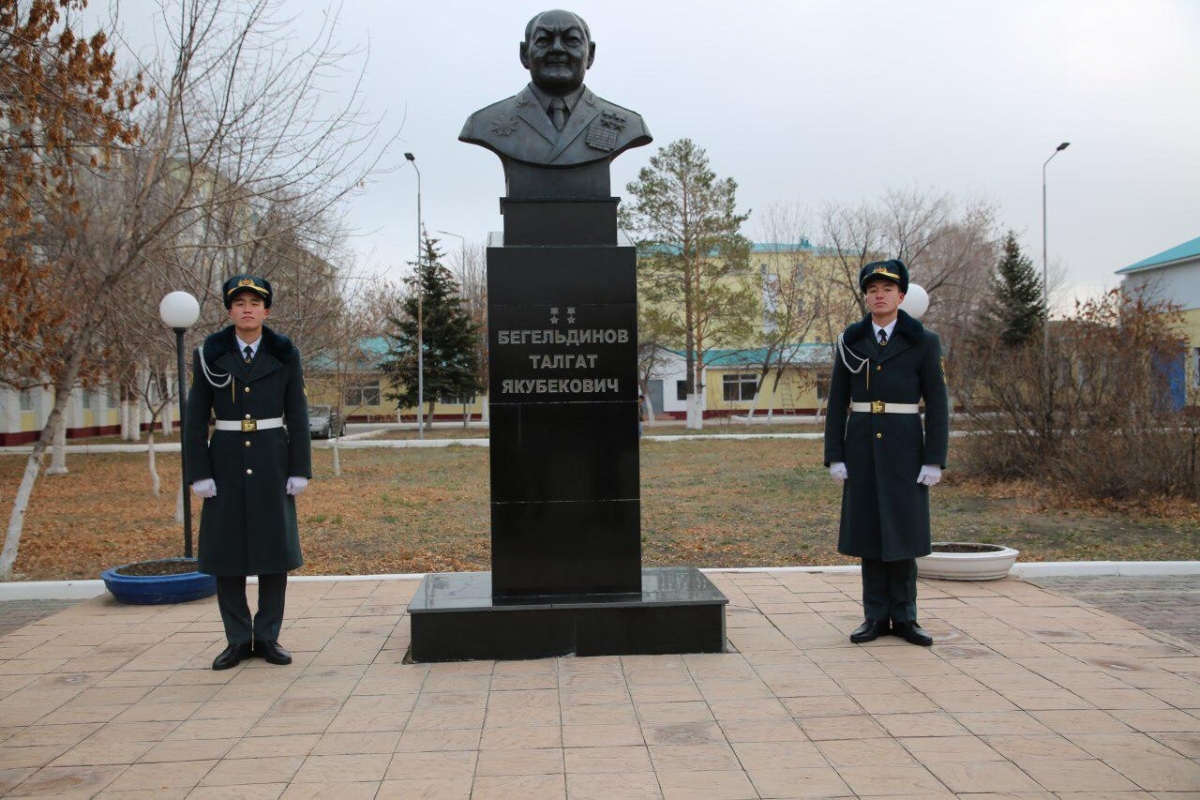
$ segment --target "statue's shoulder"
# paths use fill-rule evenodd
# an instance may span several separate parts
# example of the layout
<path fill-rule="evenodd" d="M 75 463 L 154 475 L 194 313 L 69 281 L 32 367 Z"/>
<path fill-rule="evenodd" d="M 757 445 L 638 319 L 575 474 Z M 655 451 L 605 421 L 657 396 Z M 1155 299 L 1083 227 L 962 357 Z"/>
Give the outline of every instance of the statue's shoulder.
<path fill-rule="evenodd" d="M 612 102 L 589 91 L 588 95 L 588 99 L 595 105 L 598 110 L 623 118 L 627 124 L 644 127 L 644 122 L 640 114 L 630 109 Z"/>
<path fill-rule="evenodd" d="M 468 118 L 459 136 L 459 140 L 476 140 L 484 138 L 491 138 L 492 129 L 498 120 L 506 119 L 515 114 L 518 109 L 526 105 L 531 101 L 527 87 L 517 93 L 473 112 Z"/>

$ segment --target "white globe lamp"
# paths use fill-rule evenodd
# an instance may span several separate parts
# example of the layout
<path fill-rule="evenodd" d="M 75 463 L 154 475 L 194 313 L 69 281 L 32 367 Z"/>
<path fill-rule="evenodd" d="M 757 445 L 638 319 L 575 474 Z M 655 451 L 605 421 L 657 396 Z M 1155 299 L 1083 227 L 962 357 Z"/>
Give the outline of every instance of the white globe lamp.
<path fill-rule="evenodd" d="M 920 320 L 929 308 L 929 296 L 926 290 L 919 285 L 910 283 L 906 294 L 899 307 L 914 318 Z"/>
<path fill-rule="evenodd" d="M 166 295 L 162 300 L 159 307 L 160 318 L 170 328 L 187 330 L 199 319 L 200 307 L 196 298 L 188 292 L 182 291 L 175 291 Z"/>

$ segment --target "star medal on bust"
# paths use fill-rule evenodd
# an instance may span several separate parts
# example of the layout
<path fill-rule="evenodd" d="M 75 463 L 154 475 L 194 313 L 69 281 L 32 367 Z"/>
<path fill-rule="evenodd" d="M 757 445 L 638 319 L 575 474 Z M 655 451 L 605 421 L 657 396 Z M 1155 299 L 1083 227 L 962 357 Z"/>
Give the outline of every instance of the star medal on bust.
<path fill-rule="evenodd" d="M 512 115 L 503 115 L 492 120 L 492 132 L 499 136 L 508 136 L 514 133 L 517 127 L 518 120 L 516 116 Z"/>
<path fill-rule="evenodd" d="M 607 152 L 616 149 L 619 136 L 626 125 L 626 120 L 625 116 L 609 111 L 601 111 L 599 117 L 589 126 L 586 144 L 591 148 Z"/>

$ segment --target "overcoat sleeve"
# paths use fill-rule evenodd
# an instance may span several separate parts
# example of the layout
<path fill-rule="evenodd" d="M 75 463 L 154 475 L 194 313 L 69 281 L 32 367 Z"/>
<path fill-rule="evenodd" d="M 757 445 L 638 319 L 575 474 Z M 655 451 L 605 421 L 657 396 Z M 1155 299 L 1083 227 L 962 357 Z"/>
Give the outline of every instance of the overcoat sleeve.
<path fill-rule="evenodd" d="M 845 462 L 845 429 L 851 396 L 850 373 L 835 348 L 827 409 L 824 439 L 825 446 L 824 459 L 825 466 L 838 462 Z"/>
<path fill-rule="evenodd" d="M 949 430 L 949 407 L 948 394 L 941 360 L 940 339 L 936 334 L 926 331 L 930 340 L 925 349 L 925 355 L 920 368 L 921 391 L 925 406 L 925 464 L 938 465 L 945 469 L 947 461 Z"/>
<path fill-rule="evenodd" d="M 293 346 L 292 356 L 284 398 L 284 414 L 289 440 L 289 460 L 287 476 L 312 478 L 311 455 L 311 437 L 300 352 Z"/>
<path fill-rule="evenodd" d="M 183 431 L 183 444 L 186 456 L 188 474 L 186 478 L 189 484 L 201 480 L 213 478 L 212 470 L 208 449 L 209 420 L 213 405 L 213 390 L 202 370 L 200 362 L 200 352 L 198 348 L 193 354 L 192 379 L 188 394 L 186 415 Z"/>

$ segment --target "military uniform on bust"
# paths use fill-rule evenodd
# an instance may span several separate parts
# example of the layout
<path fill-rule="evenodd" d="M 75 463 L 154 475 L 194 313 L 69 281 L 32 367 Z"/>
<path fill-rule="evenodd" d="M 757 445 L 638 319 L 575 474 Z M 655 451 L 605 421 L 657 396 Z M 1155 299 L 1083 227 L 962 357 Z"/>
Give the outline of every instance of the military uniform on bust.
<path fill-rule="evenodd" d="M 214 660 L 213 669 L 227 669 L 254 655 L 274 664 L 291 664 L 291 655 L 277 643 L 283 619 L 287 572 L 302 565 L 295 500 L 311 478 L 311 447 L 301 357 L 291 340 L 263 325 L 273 301 L 270 283 L 258 276 L 238 275 L 225 282 L 221 293 L 233 324 L 207 337 L 194 356 L 184 435 L 192 490 L 205 499 L 201 514 L 198 554 L 199 570 L 217 577 L 218 601 L 228 647 Z M 246 576 L 259 576 L 258 611 L 252 617 L 246 598 Z M 211 440 L 208 434 L 210 416 L 217 418 Z"/>
<path fill-rule="evenodd" d="M 869 314 L 839 335 L 829 394 L 824 460 L 832 476 L 843 483 L 838 552 L 862 559 L 864 623 L 851 634 L 851 642 L 863 643 L 888 633 L 925 646 L 933 643 L 917 622 L 916 558 L 931 553 L 929 487 L 937 483 L 946 464 L 949 432 L 949 410 L 938 336 L 898 307 L 910 283 L 906 266 L 898 259 L 867 264 L 860 273 L 860 287 L 866 296 Z M 924 426 L 919 409 L 922 400 L 925 407 Z"/>
<path fill-rule="evenodd" d="M 583 82 L 587 70 L 593 65 L 596 46 L 585 20 L 569 11 L 553 10 L 538 14 L 529 21 L 519 51 L 520 62 L 530 73 L 531 81 L 514 95 L 470 114 L 459 136 L 459 140 L 484 147 L 499 155 L 505 170 L 507 198 L 586 197 L 607 197 L 611 194 L 609 163 L 624 151 L 653 141 L 645 123 L 639 114 L 596 96 Z"/>

